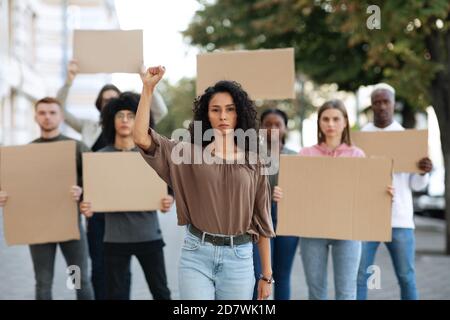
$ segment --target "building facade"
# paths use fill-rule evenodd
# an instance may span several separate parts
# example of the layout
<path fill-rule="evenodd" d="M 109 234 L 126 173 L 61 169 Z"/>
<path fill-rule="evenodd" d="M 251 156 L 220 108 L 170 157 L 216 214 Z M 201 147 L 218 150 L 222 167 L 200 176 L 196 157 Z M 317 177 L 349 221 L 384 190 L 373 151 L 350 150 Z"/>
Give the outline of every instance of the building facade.
<path fill-rule="evenodd" d="M 67 66 L 72 54 L 72 38 L 74 29 L 119 29 L 119 24 L 113 1 L 105 0 L 0 0 L 0 145 L 13 145 L 26 143 L 38 136 L 39 132 L 38 128 L 34 121 L 34 112 L 33 105 L 34 101 L 47 95 L 54 96 L 59 87 L 63 85 L 65 79 Z M 96 112 L 92 105 L 99 88 L 105 83 L 110 82 L 112 75 L 98 75 L 84 76 L 80 75 L 75 82 L 69 97 L 70 108 L 82 117 L 94 117 Z M 63 131 L 67 134 L 77 138 L 77 134 L 63 125 Z"/>

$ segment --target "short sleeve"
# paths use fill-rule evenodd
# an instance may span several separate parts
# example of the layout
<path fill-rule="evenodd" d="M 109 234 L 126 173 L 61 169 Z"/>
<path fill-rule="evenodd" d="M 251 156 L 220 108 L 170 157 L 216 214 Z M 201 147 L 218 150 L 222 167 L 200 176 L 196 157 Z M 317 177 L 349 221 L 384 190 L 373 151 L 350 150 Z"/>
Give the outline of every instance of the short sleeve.
<path fill-rule="evenodd" d="M 144 159 L 157 173 L 170 187 L 172 187 L 171 172 L 170 168 L 172 163 L 171 158 L 171 154 L 174 147 L 178 142 L 167 138 L 159 134 L 153 129 L 149 128 L 148 132 L 152 139 L 152 143 L 151 147 L 147 150 L 138 147 L 141 154 Z"/>

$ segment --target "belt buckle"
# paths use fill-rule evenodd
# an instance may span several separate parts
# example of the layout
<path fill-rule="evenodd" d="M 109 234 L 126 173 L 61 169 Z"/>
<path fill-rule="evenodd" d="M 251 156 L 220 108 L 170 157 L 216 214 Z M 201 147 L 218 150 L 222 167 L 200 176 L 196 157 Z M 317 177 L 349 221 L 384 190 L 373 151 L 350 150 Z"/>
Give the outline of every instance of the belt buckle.
<path fill-rule="evenodd" d="M 218 240 L 217 242 L 218 237 L 214 236 L 212 236 L 211 241 L 213 245 L 217 246 Z"/>

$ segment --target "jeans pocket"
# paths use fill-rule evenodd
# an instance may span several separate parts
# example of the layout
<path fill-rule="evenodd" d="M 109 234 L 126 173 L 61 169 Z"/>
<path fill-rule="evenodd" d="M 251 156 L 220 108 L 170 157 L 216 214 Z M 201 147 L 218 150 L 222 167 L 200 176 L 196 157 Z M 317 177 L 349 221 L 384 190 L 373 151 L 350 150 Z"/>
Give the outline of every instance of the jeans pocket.
<path fill-rule="evenodd" d="M 242 259 L 246 259 L 253 258 L 253 247 L 251 241 L 250 243 L 239 245 L 233 247 L 234 254 L 239 258 Z"/>
<path fill-rule="evenodd" d="M 200 245 L 200 240 L 196 238 L 190 237 L 192 236 L 188 236 L 186 237 L 185 237 L 182 249 L 186 250 L 193 251 L 198 249 Z"/>

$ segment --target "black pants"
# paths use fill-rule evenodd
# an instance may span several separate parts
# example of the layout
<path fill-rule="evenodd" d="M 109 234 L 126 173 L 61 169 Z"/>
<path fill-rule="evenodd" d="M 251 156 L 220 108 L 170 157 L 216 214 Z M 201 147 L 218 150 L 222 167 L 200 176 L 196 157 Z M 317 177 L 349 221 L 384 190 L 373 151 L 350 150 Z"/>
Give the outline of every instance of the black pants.
<path fill-rule="evenodd" d="M 104 255 L 103 242 L 105 225 L 105 221 L 104 214 L 98 213 L 88 219 L 87 230 L 87 235 L 89 247 L 89 253 L 91 260 L 91 280 L 93 287 L 96 300 L 102 300 L 106 299 L 106 284 L 104 264 Z"/>
<path fill-rule="evenodd" d="M 74 265 L 80 268 L 80 281 L 81 288 L 76 290 L 77 299 L 82 300 L 91 300 L 94 298 L 91 284 L 88 277 L 88 260 L 86 234 L 83 227 L 80 222 L 80 240 L 74 240 L 56 243 L 35 244 L 29 246 L 32 259 L 36 282 L 35 291 L 35 296 L 36 300 L 52 300 L 52 288 L 53 282 L 55 258 L 58 245 L 59 246 L 68 266 Z"/>
<path fill-rule="evenodd" d="M 87 230 L 87 236 L 89 247 L 89 253 L 91 260 L 91 280 L 95 296 L 95 300 L 106 300 L 106 284 L 105 265 L 104 258 L 105 258 L 104 249 L 105 218 L 105 214 L 101 213 L 97 213 L 88 219 Z M 128 269 L 128 282 L 131 282 L 131 273 Z"/>
<path fill-rule="evenodd" d="M 167 279 L 166 275 L 163 248 L 164 243 L 160 240 L 155 241 L 138 243 L 105 243 L 105 259 L 106 281 L 106 298 L 110 300 L 130 300 L 130 281 L 129 274 L 131 259 L 133 255 L 137 258 L 142 268 L 149 288 L 154 300 L 170 300 L 170 291 L 167 286 Z"/>

